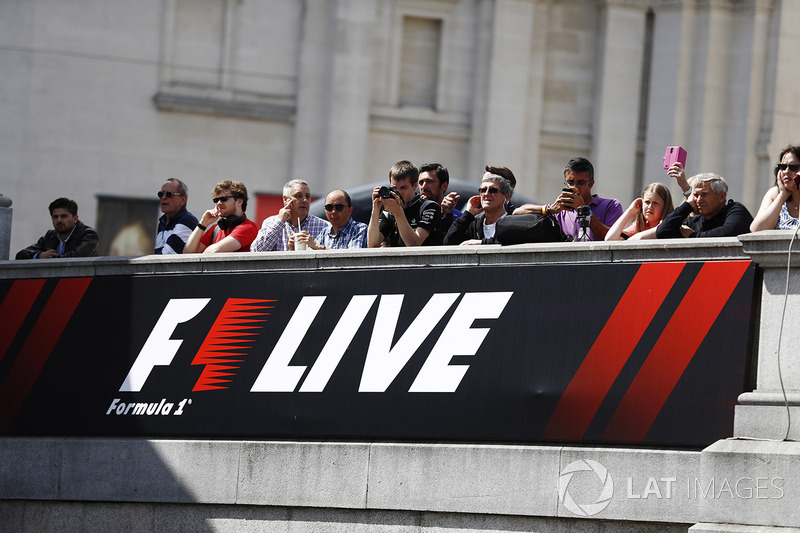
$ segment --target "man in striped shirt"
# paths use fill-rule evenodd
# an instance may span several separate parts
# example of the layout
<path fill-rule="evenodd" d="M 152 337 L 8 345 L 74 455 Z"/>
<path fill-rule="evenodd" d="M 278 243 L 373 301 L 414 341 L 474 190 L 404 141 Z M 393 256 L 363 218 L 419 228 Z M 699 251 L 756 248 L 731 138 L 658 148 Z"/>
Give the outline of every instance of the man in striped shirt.
<path fill-rule="evenodd" d="M 185 208 L 188 198 L 187 186 L 180 179 L 169 178 L 157 194 L 160 201 L 160 207 L 163 214 L 159 219 L 154 254 L 181 254 L 188 239 L 198 222 L 197 218 Z"/>

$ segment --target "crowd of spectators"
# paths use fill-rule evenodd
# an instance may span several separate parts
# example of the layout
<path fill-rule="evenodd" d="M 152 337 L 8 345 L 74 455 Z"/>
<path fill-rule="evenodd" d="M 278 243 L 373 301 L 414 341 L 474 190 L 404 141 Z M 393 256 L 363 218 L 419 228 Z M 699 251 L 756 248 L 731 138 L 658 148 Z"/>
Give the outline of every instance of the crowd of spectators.
<path fill-rule="evenodd" d="M 744 205 L 727 197 L 728 185 L 722 175 L 703 173 L 687 178 L 681 162 L 672 163 L 666 173 L 683 191 L 683 201 L 675 207 L 668 186 L 652 182 L 624 211 L 618 199 L 604 198 L 593 192 L 595 177 L 593 165 L 587 158 L 575 157 L 564 166 L 562 190 L 552 203 L 513 205 L 511 201 L 517 181 L 512 171 L 506 167 L 486 165 L 477 193 L 468 199 L 462 212 L 455 208 L 460 198 L 456 192 L 448 192 L 449 172 L 441 163 L 427 163 L 418 167 L 408 160 L 399 161 L 390 168 L 387 186 L 374 187 L 369 224 L 352 219 L 353 206 L 349 193 L 336 189 L 325 196 L 325 221 L 309 213 L 312 192 L 308 182 L 296 178 L 285 184 L 282 193 L 283 206 L 276 214 L 265 219 L 260 229 L 246 214 L 248 195 L 245 184 L 229 179 L 216 184 L 211 195 L 213 206 L 198 219 L 187 211 L 188 189 L 183 181 L 173 178 L 166 180 L 157 194 L 162 214 L 158 221 L 154 254 L 323 250 L 330 249 L 506 243 L 499 236 L 514 231 L 528 242 L 553 239 L 533 229 L 546 226 L 557 228 L 559 240 L 569 241 L 626 240 L 732 236 L 769 229 L 797 229 L 800 215 L 800 146 L 791 145 L 782 150 L 774 169 L 775 183 L 765 195 L 755 219 Z M 36 243 L 20 251 L 15 259 L 35 259 L 97 256 L 98 233 L 79 220 L 77 203 L 67 198 L 58 198 L 48 205 L 53 227 Z"/>

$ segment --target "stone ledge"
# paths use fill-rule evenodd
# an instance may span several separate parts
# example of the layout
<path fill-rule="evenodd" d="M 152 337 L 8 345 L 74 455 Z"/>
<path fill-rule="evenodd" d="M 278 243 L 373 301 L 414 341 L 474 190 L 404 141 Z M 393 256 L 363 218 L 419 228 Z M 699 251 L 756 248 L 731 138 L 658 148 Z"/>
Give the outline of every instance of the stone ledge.
<path fill-rule="evenodd" d="M 177 255 L 173 256 L 105 257 L 64 259 L 56 261 L 35 260 L 15 261 L 0 261 L 0 279 L 22 279 L 56 277 L 86 277 L 128 275 L 187 274 L 346 269 L 366 269 L 427 267 L 446 267 L 549 264 L 587 264 L 667 261 L 748 260 L 738 239 L 733 238 L 702 239 L 702 246 L 694 239 L 673 239 L 637 242 L 543 243 L 508 246 L 443 246 L 439 247 L 316 251 Z"/>
<path fill-rule="evenodd" d="M 162 504 L 89 502 L 46 502 L 20 500 L 16 501 L 0 501 L 0 530 L 6 533 L 79 532 L 95 531 L 99 532 L 120 531 L 131 533 L 186 531 L 212 531 L 216 533 L 253 533 L 267 531 L 285 533 L 310 533 L 318 531 L 357 533 L 487 533 L 517 533 L 522 531 L 592 533 L 600 531 L 619 533 L 685 533 L 689 524 L 652 524 L 635 521 L 604 521 L 601 526 L 596 522 L 578 518 L 568 519 L 512 516 L 398 511 L 270 507 L 237 505 Z"/>
<path fill-rule="evenodd" d="M 725 524 L 703 523 L 698 523 L 689 528 L 689 533 L 800 533 L 800 529 L 796 528 L 773 527 L 759 526 L 752 526 L 736 524 Z"/>
<path fill-rule="evenodd" d="M 770 230 L 738 236 L 738 240 L 742 243 L 744 253 L 750 257 L 762 267 L 786 267 L 790 243 L 792 245 L 792 263 L 797 265 L 800 257 L 800 238 L 796 238 L 794 243 L 791 242 L 794 232 L 785 230 Z"/>
<path fill-rule="evenodd" d="M 162 504 L 186 504 L 190 503 L 411 511 L 548 517 L 571 519 L 580 518 L 559 502 L 560 471 L 570 463 L 585 459 L 600 462 L 615 476 L 615 498 L 596 518 L 604 520 L 631 520 L 639 522 L 695 523 L 697 510 L 676 494 L 671 498 L 626 498 L 626 477 L 636 479 L 635 490 L 641 494 L 649 477 L 684 477 L 698 469 L 701 452 L 618 448 L 589 448 L 531 445 L 312 442 L 67 438 L 8 438 L 0 438 L 0 500 L 131 502 Z M 590 476 L 570 486 L 577 498 L 593 498 L 591 490 L 596 481 Z M 582 484 L 589 484 L 590 497 L 581 492 Z"/>

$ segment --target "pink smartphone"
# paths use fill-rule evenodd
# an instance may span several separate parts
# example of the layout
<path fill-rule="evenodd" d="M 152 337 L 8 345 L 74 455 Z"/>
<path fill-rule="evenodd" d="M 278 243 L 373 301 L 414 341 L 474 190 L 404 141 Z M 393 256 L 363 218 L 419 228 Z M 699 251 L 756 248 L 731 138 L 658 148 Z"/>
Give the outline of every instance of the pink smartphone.
<path fill-rule="evenodd" d="M 682 147 L 678 146 L 667 146 L 663 160 L 663 167 L 666 171 L 674 162 L 679 162 L 685 167 L 687 153 Z"/>

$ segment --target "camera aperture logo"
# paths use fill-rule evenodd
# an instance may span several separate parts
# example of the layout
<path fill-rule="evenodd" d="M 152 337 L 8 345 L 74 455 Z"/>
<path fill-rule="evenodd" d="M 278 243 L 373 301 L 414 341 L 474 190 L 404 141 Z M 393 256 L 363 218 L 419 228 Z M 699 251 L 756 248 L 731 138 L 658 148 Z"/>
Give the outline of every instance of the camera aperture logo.
<path fill-rule="evenodd" d="M 572 462 L 561 471 L 559 479 L 559 502 L 572 513 L 581 516 L 593 516 L 604 510 L 610 502 L 614 491 L 612 476 L 603 465 L 595 461 L 587 459 L 583 459 Z M 595 501 L 587 503 L 577 503 L 570 492 L 570 485 L 575 474 L 581 472 L 593 472 L 599 482 L 595 481 L 593 476 L 579 476 L 572 484 L 574 488 L 586 489 L 577 491 L 583 496 L 590 493 L 591 488 L 602 487 Z"/>

